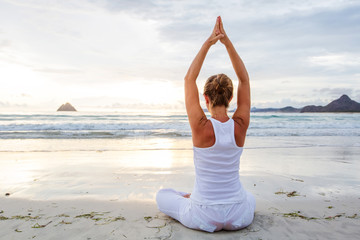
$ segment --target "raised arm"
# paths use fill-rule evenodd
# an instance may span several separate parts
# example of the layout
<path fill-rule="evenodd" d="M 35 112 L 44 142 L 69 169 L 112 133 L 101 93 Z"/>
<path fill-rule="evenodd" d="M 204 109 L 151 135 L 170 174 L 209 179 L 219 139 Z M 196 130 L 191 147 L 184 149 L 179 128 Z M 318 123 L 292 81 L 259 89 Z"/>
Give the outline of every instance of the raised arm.
<path fill-rule="evenodd" d="M 216 43 L 219 39 L 223 37 L 224 35 L 220 33 L 220 29 L 219 26 L 220 22 L 220 18 L 218 17 L 213 31 L 209 38 L 205 42 L 202 46 L 200 50 L 193 61 L 185 77 L 185 101 L 187 113 L 193 134 L 199 131 L 206 121 L 207 119 L 205 114 L 200 105 L 198 89 L 196 84 L 196 80 L 198 76 L 207 53 L 211 46 Z"/>
<path fill-rule="evenodd" d="M 220 17 L 220 32 L 225 36 L 219 40 L 224 44 L 226 48 L 232 63 L 234 69 L 238 79 L 239 80 L 237 92 L 237 108 L 233 116 L 234 121 L 240 125 L 241 129 L 245 135 L 249 124 L 250 118 L 250 109 L 251 105 L 250 94 L 250 90 L 249 77 L 247 71 L 243 62 L 236 51 L 232 43 L 226 34 L 224 30 L 222 22 Z"/>

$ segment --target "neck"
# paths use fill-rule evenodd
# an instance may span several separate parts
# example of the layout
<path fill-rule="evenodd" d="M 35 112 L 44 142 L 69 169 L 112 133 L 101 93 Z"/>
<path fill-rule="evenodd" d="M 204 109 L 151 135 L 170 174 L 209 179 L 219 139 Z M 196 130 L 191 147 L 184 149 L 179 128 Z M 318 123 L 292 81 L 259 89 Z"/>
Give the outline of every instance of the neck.
<path fill-rule="evenodd" d="M 227 114 L 227 110 L 225 106 L 218 106 L 214 107 L 210 107 L 209 112 L 211 113 L 211 117 L 217 120 L 222 121 L 227 121 L 229 118 Z"/>

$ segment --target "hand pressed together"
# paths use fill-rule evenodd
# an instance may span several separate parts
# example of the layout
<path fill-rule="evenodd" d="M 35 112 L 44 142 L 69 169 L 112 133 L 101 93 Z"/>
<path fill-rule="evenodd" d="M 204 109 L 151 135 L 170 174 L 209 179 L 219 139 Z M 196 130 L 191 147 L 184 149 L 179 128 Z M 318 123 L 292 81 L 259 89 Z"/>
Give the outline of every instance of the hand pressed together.
<path fill-rule="evenodd" d="M 212 32 L 210 36 L 207 40 L 207 42 L 211 45 L 215 44 L 218 40 L 224 37 L 225 36 L 221 33 L 220 28 L 221 20 L 220 15 L 218 18 L 217 16 L 216 23 Z"/>
<path fill-rule="evenodd" d="M 229 39 L 224 30 L 222 20 L 220 16 L 218 16 L 216 20 L 216 24 L 215 25 L 212 33 L 208 39 L 207 38 L 207 42 L 211 45 L 215 44 L 219 39 L 225 46 L 229 41 Z"/>

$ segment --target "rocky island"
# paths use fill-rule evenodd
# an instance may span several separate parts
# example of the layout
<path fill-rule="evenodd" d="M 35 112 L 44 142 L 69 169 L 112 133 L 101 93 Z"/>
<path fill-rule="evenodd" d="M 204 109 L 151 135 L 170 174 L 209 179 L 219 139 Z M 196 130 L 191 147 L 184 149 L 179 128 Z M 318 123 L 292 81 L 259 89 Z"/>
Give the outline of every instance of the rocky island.
<path fill-rule="evenodd" d="M 63 104 L 56 110 L 59 111 L 78 111 L 69 103 L 65 103 L 67 104 Z"/>
<path fill-rule="evenodd" d="M 335 100 L 331 102 L 327 105 L 323 107 L 324 106 L 319 106 L 311 105 L 303 107 L 301 110 L 302 114 L 304 112 L 360 112 L 360 103 L 350 99 L 347 95 L 342 95 L 340 98 Z"/>

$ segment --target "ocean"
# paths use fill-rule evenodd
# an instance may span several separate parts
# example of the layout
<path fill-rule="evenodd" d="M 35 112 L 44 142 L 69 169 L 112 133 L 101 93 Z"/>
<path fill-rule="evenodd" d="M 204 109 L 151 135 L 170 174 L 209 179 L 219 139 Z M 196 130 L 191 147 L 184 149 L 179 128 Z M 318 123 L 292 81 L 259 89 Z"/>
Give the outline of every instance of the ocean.
<path fill-rule="evenodd" d="M 154 200 L 156 192 L 162 187 L 170 187 L 187 191 L 191 191 L 194 179 L 193 154 L 190 128 L 186 114 L 131 113 L 66 112 L 45 112 L 33 114 L 27 113 L 0 113 L 0 189 L 12 196 L 33 199 L 71 199 L 78 198 L 131 200 Z M 280 189 L 284 180 L 296 183 L 290 179 L 303 179 L 309 189 L 300 189 L 304 194 L 318 198 L 319 193 L 338 185 L 344 195 L 359 193 L 360 114 L 310 113 L 252 113 L 241 161 L 241 170 L 242 182 L 247 189 L 266 185 L 266 199 L 273 197 L 274 193 Z M 293 185 L 289 190 L 299 190 Z M 256 194 L 264 194 L 262 190 Z M 314 182 L 318 185 L 308 184 Z"/>
<path fill-rule="evenodd" d="M 130 114 L 115 113 L 85 112 L 47 112 L 32 114 L 6 113 L 0 114 L 0 139 L 102 139 L 117 139 L 137 137 L 169 137 L 167 138 L 191 137 L 191 133 L 186 114 L 158 114 L 144 113 L 138 114 L 134 113 Z M 250 125 L 247 134 L 249 136 L 342 136 L 360 136 L 360 114 L 338 113 L 252 113 Z"/>

